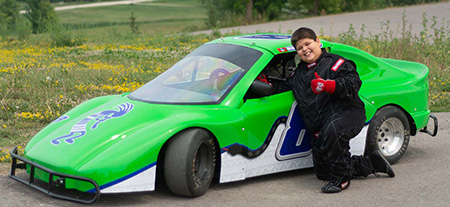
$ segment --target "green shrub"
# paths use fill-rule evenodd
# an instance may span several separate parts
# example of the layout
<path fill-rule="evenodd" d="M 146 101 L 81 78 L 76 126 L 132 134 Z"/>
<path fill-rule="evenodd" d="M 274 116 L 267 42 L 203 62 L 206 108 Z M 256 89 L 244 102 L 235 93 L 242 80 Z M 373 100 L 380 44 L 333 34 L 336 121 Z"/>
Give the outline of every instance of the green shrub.
<path fill-rule="evenodd" d="M 11 31 L 12 36 L 17 38 L 19 40 L 24 40 L 28 39 L 31 34 L 32 34 L 32 30 L 30 22 L 23 16 L 20 16 L 16 21 L 16 23 Z"/>
<path fill-rule="evenodd" d="M 19 14 L 19 6 L 16 0 L 0 0 L 0 22 L 4 25 L 9 29 L 13 27 L 15 24 L 20 15 Z"/>
<path fill-rule="evenodd" d="M 68 46 L 66 47 L 78 46 L 82 45 L 82 39 L 78 34 L 76 30 L 66 28 L 60 24 L 56 23 L 54 23 L 48 27 L 48 33 L 50 37 L 51 43 L 53 45 L 57 47 L 61 47 Z"/>
<path fill-rule="evenodd" d="M 19 6 L 16 0 L 0 0 L 0 36 L 11 36 L 14 32 L 15 27 L 17 22 L 18 22 L 20 17 L 19 10 Z"/>
<path fill-rule="evenodd" d="M 27 2 L 29 9 L 28 9 L 26 14 L 25 15 L 29 20 L 31 22 L 32 28 L 33 33 L 43 33 L 48 31 L 48 28 L 55 24 L 57 21 L 58 17 L 55 12 L 54 9 L 49 0 L 27 0 Z"/>

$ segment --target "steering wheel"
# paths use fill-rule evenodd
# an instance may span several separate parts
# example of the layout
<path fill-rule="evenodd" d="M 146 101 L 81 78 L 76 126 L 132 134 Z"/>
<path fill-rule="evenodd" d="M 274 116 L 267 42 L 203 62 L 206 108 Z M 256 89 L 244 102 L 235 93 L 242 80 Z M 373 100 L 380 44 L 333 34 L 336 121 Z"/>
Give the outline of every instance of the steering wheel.
<path fill-rule="evenodd" d="M 286 61 L 283 66 L 283 78 L 287 78 L 296 68 L 295 60 L 293 59 Z"/>
<path fill-rule="evenodd" d="M 218 90 L 220 90 L 217 87 L 220 74 L 225 74 L 221 77 L 226 79 L 232 74 L 226 70 L 222 68 L 217 68 L 219 69 L 216 69 L 210 73 L 209 78 L 211 80 L 213 80 L 213 89 Z"/>

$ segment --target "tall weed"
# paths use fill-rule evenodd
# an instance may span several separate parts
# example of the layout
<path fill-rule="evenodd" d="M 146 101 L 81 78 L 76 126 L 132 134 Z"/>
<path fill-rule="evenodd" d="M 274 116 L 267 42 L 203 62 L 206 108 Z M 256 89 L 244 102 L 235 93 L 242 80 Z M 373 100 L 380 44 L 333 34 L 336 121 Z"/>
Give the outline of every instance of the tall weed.
<path fill-rule="evenodd" d="M 423 13 L 422 28 L 418 36 L 411 33 L 411 24 L 409 24 L 405 13 L 403 13 L 401 31 L 395 31 L 391 29 L 389 21 L 381 23 L 382 31 L 377 34 L 359 35 L 355 32 L 355 28 L 351 25 L 348 31 L 339 35 L 337 38 L 332 38 L 332 41 L 339 42 L 357 47 L 374 55 L 380 57 L 404 60 L 422 63 L 428 66 L 430 70 L 429 77 L 430 90 L 429 93 L 430 107 L 432 111 L 450 111 L 450 25 L 449 21 L 444 19 L 439 20 L 434 16 L 430 19 Z M 364 29 L 364 25 L 361 26 L 361 34 L 365 33 Z"/>

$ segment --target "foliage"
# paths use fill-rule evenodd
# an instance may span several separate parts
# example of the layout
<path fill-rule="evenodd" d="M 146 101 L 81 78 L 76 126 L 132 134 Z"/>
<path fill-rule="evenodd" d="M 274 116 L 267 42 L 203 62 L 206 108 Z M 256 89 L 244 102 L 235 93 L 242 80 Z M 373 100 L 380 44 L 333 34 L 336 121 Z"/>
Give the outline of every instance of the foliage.
<path fill-rule="evenodd" d="M 342 11 L 348 11 L 350 12 L 355 11 L 370 10 L 384 8 L 392 5 L 388 5 L 388 1 L 384 0 L 345 0 L 344 3 Z"/>
<path fill-rule="evenodd" d="M 19 6 L 16 0 L 0 0 L 0 23 L 1 25 L 6 27 L 6 29 L 12 29 L 14 26 L 19 16 Z"/>
<path fill-rule="evenodd" d="M 319 14 L 326 14 L 339 13 L 343 12 L 343 8 L 342 8 L 345 3 L 345 0 L 328 0 L 326 1 L 318 1 L 318 10 Z M 314 0 L 307 0 L 303 3 L 305 3 L 305 7 L 309 9 L 308 10 L 309 14 L 313 14 L 313 8 Z"/>
<path fill-rule="evenodd" d="M 280 12 L 282 7 L 285 2 L 285 0 L 253 0 L 253 8 L 254 12 L 252 12 L 257 14 L 255 18 L 258 19 L 262 19 L 273 20 L 280 16 Z M 233 10 L 236 14 L 243 15 L 246 13 L 247 5 L 249 2 L 249 0 L 229 0 L 227 4 L 233 3 Z"/>
<path fill-rule="evenodd" d="M 32 31 L 30 23 L 22 14 L 16 21 L 15 25 L 14 25 L 13 29 L 9 30 L 9 35 L 10 33 L 11 37 L 17 38 L 19 40 L 25 40 L 29 38 L 29 37 L 32 33 Z"/>
<path fill-rule="evenodd" d="M 206 22 L 205 23 L 208 28 L 216 28 L 218 26 L 218 22 L 219 22 L 221 16 L 219 11 L 216 5 L 210 5 L 208 9 L 208 18 Z"/>
<path fill-rule="evenodd" d="M 253 18 L 251 22 L 245 19 L 246 10 L 250 0 L 210 0 L 208 1 L 200 1 L 208 5 L 210 11 L 208 15 L 207 26 L 214 27 L 234 26 L 254 22 L 271 21 L 281 19 L 297 18 L 312 15 L 321 15 L 357 11 L 378 9 L 385 8 L 389 6 L 400 6 L 433 2 L 438 2 L 441 0 L 326 0 L 328 1 L 318 0 L 253 0 Z M 318 3 L 318 13 L 314 14 L 314 3 Z M 218 16 L 223 18 L 218 19 Z"/>
<path fill-rule="evenodd" d="M 48 34 L 50 38 L 52 46 L 61 47 L 67 46 L 70 47 L 74 46 L 78 46 L 82 45 L 82 39 L 76 32 L 76 30 L 68 29 L 64 26 L 61 24 L 57 22 L 54 23 L 48 26 Z"/>
<path fill-rule="evenodd" d="M 418 36 L 412 34 L 405 13 L 403 13 L 403 20 L 401 31 L 393 31 L 390 27 L 390 21 L 380 23 L 383 29 L 381 33 L 375 34 L 365 34 L 365 26 L 361 25 L 361 32 L 358 36 L 352 24 L 346 32 L 342 33 L 336 38 L 330 38 L 334 41 L 354 46 L 370 53 L 376 56 L 381 57 L 404 60 L 423 63 L 430 68 L 429 79 L 430 90 L 429 93 L 429 103 L 432 111 L 446 111 L 450 110 L 450 44 L 450 21 L 446 20 L 439 21 L 436 17 L 431 17 L 431 26 L 429 20 L 424 13 L 422 22 L 423 28 Z M 396 33 L 402 34 L 399 37 L 395 36 Z"/>
<path fill-rule="evenodd" d="M 305 16 L 308 10 L 304 4 L 304 2 L 307 0 L 287 0 L 282 8 L 282 13 L 288 18 L 300 18 Z"/>
<path fill-rule="evenodd" d="M 252 20 L 245 20 L 248 5 L 251 0 L 211 0 L 206 2 L 209 8 L 208 19 L 206 24 L 209 26 L 211 25 L 220 26 L 229 26 L 234 25 L 245 24 L 253 22 L 264 21 L 268 21 L 276 19 L 280 17 L 281 11 L 285 4 L 287 0 L 252 0 L 253 5 L 252 14 Z M 220 19 L 216 17 L 221 17 Z"/>
<path fill-rule="evenodd" d="M 26 16 L 31 23 L 33 33 L 42 33 L 47 32 L 48 29 L 57 22 L 58 18 L 56 14 L 52 5 L 51 5 L 49 0 L 27 0 L 27 3 L 29 8 L 27 11 Z"/>
<path fill-rule="evenodd" d="M 280 17 L 282 7 L 284 6 L 285 2 L 285 0 L 260 0 L 254 2 L 254 8 L 257 12 L 258 14 L 262 15 L 263 18 L 267 18 L 269 20 L 274 20 Z"/>
<path fill-rule="evenodd" d="M 21 15 L 19 13 L 19 5 L 16 0 L 0 0 L 0 36 L 7 37 L 12 39 L 16 38 L 20 40 L 24 40 L 29 36 L 31 32 L 31 28 L 28 21 Z"/>
<path fill-rule="evenodd" d="M 138 33 L 139 31 L 139 27 L 136 22 L 136 17 L 134 16 L 134 12 L 131 12 L 130 23 L 131 32 L 134 33 Z"/>

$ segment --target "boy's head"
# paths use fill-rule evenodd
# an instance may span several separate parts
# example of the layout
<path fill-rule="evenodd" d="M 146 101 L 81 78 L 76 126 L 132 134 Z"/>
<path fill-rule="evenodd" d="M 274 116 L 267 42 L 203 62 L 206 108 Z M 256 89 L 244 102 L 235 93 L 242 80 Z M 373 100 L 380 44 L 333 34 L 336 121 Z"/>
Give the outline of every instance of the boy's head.
<path fill-rule="evenodd" d="M 315 33 L 312 29 L 304 27 L 301 27 L 294 32 L 291 37 L 291 44 L 295 47 L 298 40 L 302 39 L 307 38 L 314 40 L 318 39 Z"/>
<path fill-rule="evenodd" d="M 312 29 L 304 27 L 297 29 L 292 35 L 291 39 L 291 43 L 296 49 L 297 52 L 300 57 L 304 62 L 309 63 L 316 61 L 320 56 L 322 53 L 320 40 L 317 37 L 315 33 Z"/>

